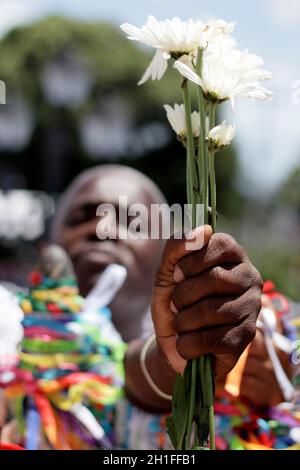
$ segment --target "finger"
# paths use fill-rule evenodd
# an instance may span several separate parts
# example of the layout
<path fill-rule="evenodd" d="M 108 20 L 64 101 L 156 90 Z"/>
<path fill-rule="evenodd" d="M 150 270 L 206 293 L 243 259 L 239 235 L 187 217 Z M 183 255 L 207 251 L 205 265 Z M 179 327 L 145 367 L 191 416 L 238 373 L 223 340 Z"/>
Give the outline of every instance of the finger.
<path fill-rule="evenodd" d="M 158 342 L 164 352 L 172 365 L 178 360 L 177 354 L 175 346 L 176 340 L 176 335 L 173 322 L 174 318 L 173 314 L 170 309 L 171 296 L 174 285 L 174 270 L 177 263 L 180 259 L 190 251 L 190 247 L 187 246 L 186 239 L 172 239 L 167 242 L 164 251 L 161 266 L 156 275 L 154 289 L 151 304 L 151 309 L 152 317 Z M 195 242 L 194 248 L 201 249 L 209 240 L 212 234 L 211 226 L 198 227 L 188 239 Z M 174 352 L 171 358 L 171 351 Z"/>
<path fill-rule="evenodd" d="M 152 317 L 158 342 L 162 350 L 173 368 L 178 371 L 183 370 L 184 366 L 183 360 L 176 349 L 176 333 L 174 327 L 174 315 L 170 309 L 171 295 L 175 284 L 174 277 L 174 269 L 179 260 L 190 251 L 190 247 L 186 243 L 186 239 L 178 240 L 172 239 L 167 242 L 165 248 L 160 268 L 157 273 L 151 303 L 151 309 Z M 212 230 L 210 226 L 203 226 L 196 229 L 193 236 L 189 239 L 196 241 L 194 247 L 200 249 L 208 242 L 212 234 Z"/>
<path fill-rule="evenodd" d="M 155 284 L 152 299 L 152 317 L 154 324 L 156 333 L 158 337 L 168 337 L 175 333 L 173 322 L 174 318 L 170 308 L 171 294 L 174 287 L 174 281 L 173 277 L 174 273 L 174 268 L 180 258 L 186 254 L 187 252 L 185 239 L 179 240 L 172 239 L 167 242 L 164 251 L 160 269 L 158 271 L 155 280 Z M 212 232 L 210 226 L 205 226 L 203 227 L 199 227 L 194 231 L 195 237 L 202 240 L 201 244 L 208 242 Z"/>
<path fill-rule="evenodd" d="M 247 258 L 244 249 L 236 242 L 234 238 L 227 234 L 217 233 L 212 236 L 207 246 L 206 246 L 200 251 L 188 255 L 181 259 L 176 267 L 174 277 L 177 283 L 181 281 L 185 278 L 191 277 L 202 273 L 215 266 L 227 264 L 239 264 Z"/>
<path fill-rule="evenodd" d="M 190 306 L 202 299 L 210 296 L 241 295 L 250 288 L 260 284 L 260 277 L 256 270 L 252 269 L 252 265 L 248 263 L 243 263 L 236 266 L 226 267 L 217 266 L 207 271 L 201 275 L 189 278 L 176 285 L 172 294 L 172 301 L 178 311 Z"/>
<path fill-rule="evenodd" d="M 231 296 L 212 298 L 205 298 L 188 308 L 180 311 L 174 318 L 175 329 L 178 335 L 185 333 L 205 328 L 209 326 L 234 325 L 241 322 L 245 318 L 251 315 L 254 310 L 259 312 L 261 304 L 261 295 L 259 289 L 253 288 L 247 291 L 239 297 Z"/>
<path fill-rule="evenodd" d="M 95 232 L 98 220 L 95 216 L 95 219 L 84 222 L 72 227 L 68 224 L 68 230 L 64 231 L 60 240 L 60 244 L 70 246 L 71 253 L 70 254 L 71 257 L 77 254 L 77 250 L 78 240 L 86 239 L 90 234 Z"/>
<path fill-rule="evenodd" d="M 269 355 L 267 350 L 263 332 L 261 330 L 257 329 L 256 335 L 254 340 L 251 345 L 249 353 L 249 357 L 258 359 L 260 362 L 265 361 L 269 359 Z M 287 375 L 291 379 L 293 375 L 293 367 L 291 363 L 289 354 L 275 347 L 276 351 L 281 364 Z"/>
<path fill-rule="evenodd" d="M 201 250 L 209 241 L 212 235 L 212 230 L 210 226 L 206 225 L 195 228 L 189 235 L 188 238 L 184 237 L 179 239 L 173 238 L 167 241 L 163 254 L 162 260 L 162 264 L 165 270 L 167 267 L 171 268 L 172 274 L 172 279 L 169 280 L 173 283 L 174 281 L 174 271 L 175 267 L 183 257 L 193 252 Z"/>
<path fill-rule="evenodd" d="M 266 385 L 273 386 L 277 384 L 272 365 L 271 361 L 267 357 L 265 360 L 249 355 L 248 356 L 247 361 L 244 370 L 244 377 L 249 376 L 255 377 L 258 380 L 266 384 Z"/>
<path fill-rule="evenodd" d="M 247 376 L 242 379 L 240 393 L 240 397 L 249 401 L 251 405 L 257 408 L 266 407 L 270 406 L 271 402 L 273 402 L 273 398 L 270 395 L 270 391 L 266 388 L 265 384 L 253 376 Z"/>
<path fill-rule="evenodd" d="M 180 335 L 177 340 L 177 349 L 180 355 L 187 360 L 195 358 L 205 354 L 224 355 L 228 355 L 236 356 L 236 361 L 243 351 L 254 338 L 256 330 L 255 323 L 248 319 L 239 325 L 233 328 L 230 326 L 221 326 L 193 332 Z"/>
<path fill-rule="evenodd" d="M 263 333 L 258 329 L 257 329 L 255 337 L 250 347 L 249 355 L 254 357 L 258 359 L 259 360 L 264 360 L 268 358 L 269 356 L 266 347 Z"/>

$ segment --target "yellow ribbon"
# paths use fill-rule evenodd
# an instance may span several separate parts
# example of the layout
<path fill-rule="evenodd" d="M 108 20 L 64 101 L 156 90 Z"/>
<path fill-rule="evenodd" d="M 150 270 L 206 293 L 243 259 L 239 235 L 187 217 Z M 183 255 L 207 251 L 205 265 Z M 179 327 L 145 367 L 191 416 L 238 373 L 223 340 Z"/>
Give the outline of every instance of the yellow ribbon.
<path fill-rule="evenodd" d="M 101 383 L 96 381 L 89 380 L 88 381 L 73 385 L 69 389 L 67 394 L 63 394 L 56 392 L 49 394 L 49 398 L 54 405 L 58 408 L 64 411 L 69 411 L 74 404 L 83 402 L 85 396 L 87 396 L 93 403 L 97 404 L 108 405 L 114 403 L 116 399 L 122 395 L 122 391 L 115 389 L 109 385 Z"/>
<path fill-rule="evenodd" d="M 31 365 L 37 366 L 41 366 L 44 368 L 53 368 L 58 367 L 64 363 L 73 363 L 78 364 L 82 362 L 92 363 L 99 362 L 103 362 L 103 357 L 98 354 L 86 356 L 87 355 L 77 353 L 71 354 L 38 354 L 34 354 L 34 355 L 22 352 L 20 355 L 21 360 Z"/>

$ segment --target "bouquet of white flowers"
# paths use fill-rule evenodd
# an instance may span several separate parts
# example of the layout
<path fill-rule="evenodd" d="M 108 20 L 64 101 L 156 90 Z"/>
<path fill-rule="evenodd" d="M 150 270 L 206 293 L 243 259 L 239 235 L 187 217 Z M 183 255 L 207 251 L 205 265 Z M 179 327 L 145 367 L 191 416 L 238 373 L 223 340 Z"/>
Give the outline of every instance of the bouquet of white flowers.
<path fill-rule="evenodd" d="M 138 41 L 154 48 L 156 52 L 153 59 L 139 83 L 145 83 L 148 79 L 157 80 L 162 78 L 172 58 L 174 62 L 173 66 L 182 76 L 182 90 L 183 104 L 165 105 L 168 121 L 187 151 L 187 198 L 192 207 L 192 224 L 194 228 L 197 223 L 197 206 L 202 204 L 205 224 L 209 223 L 216 231 L 217 207 L 214 158 L 215 153 L 230 146 L 236 131 L 236 126 L 225 121 L 216 126 L 217 106 L 226 101 L 230 101 L 233 112 L 236 98 L 248 98 L 256 100 L 269 100 L 274 95 L 260 83 L 271 78 L 272 74 L 262 69 L 263 61 L 261 57 L 238 49 L 232 33 L 236 24 L 218 20 L 212 20 L 205 24 L 200 21 L 182 21 L 176 17 L 170 20 L 159 21 L 150 15 L 145 25 L 141 28 L 128 24 L 121 25 L 121 29 L 127 34 L 129 39 Z M 202 449 L 207 447 L 209 443 L 211 449 L 215 449 L 213 408 L 214 388 L 214 377 L 211 359 L 208 355 L 188 362 L 183 377 L 178 375 L 174 389 L 172 415 L 168 421 L 168 431 L 175 449 Z M 197 89 L 198 111 L 191 111 L 190 84 L 196 85 Z"/>

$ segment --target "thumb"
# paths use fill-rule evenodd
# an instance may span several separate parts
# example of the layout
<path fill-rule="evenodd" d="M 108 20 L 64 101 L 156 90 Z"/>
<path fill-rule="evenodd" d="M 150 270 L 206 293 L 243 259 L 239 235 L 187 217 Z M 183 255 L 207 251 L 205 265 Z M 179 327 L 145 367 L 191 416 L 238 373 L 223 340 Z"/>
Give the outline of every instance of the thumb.
<path fill-rule="evenodd" d="M 212 235 L 212 229 L 208 224 L 203 226 L 199 226 L 189 233 L 186 237 L 182 236 L 176 240 L 176 234 L 172 239 L 168 240 L 165 246 L 162 258 L 161 268 L 166 275 L 167 271 L 170 276 L 171 274 L 170 282 L 173 283 L 173 279 L 174 271 L 176 264 L 185 256 L 193 251 L 201 250 L 209 241 Z"/>
<path fill-rule="evenodd" d="M 177 338 L 174 327 L 174 314 L 170 308 L 171 297 L 173 289 L 176 284 L 174 278 L 174 273 L 177 263 L 185 256 L 193 251 L 202 249 L 209 241 L 212 235 L 212 230 L 210 226 L 206 225 L 197 228 L 190 233 L 189 236 L 181 239 L 171 239 L 167 242 L 163 253 L 161 265 L 156 276 L 154 289 L 152 297 L 151 307 L 152 317 L 158 342 L 163 352 L 166 356 L 172 367 L 177 371 L 183 372 L 185 365 L 185 360 L 177 353 L 176 344 Z"/>

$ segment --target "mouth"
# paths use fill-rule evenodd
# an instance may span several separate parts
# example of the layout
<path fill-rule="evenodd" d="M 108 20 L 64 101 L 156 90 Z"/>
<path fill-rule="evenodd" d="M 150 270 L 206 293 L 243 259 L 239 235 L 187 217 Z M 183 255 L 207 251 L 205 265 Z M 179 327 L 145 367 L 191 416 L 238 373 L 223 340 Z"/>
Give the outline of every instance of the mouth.
<path fill-rule="evenodd" d="M 90 250 L 77 256 L 73 261 L 75 271 L 79 285 L 80 291 L 84 296 L 88 294 L 92 288 L 96 283 L 99 277 L 110 264 L 117 262 L 115 257 L 110 253 L 103 251 Z"/>
<path fill-rule="evenodd" d="M 118 264 L 127 268 L 128 269 L 133 262 L 133 255 L 128 249 L 116 249 L 116 247 L 110 243 L 102 242 L 98 248 L 94 246 L 90 247 L 87 246 L 73 257 L 73 262 L 75 270 L 80 278 L 85 277 L 89 277 L 87 278 L 98 276 L 104 271 L 106 267 L 114 263 Z"/>
<path fill-rule="evenodd" d="M 124 266 L 129 271 L 134 261 L 134 256 L 128 249 L 124 248 L 120 249 L 110 243 L 102 242 L 99 247 L 91 246 L 85 246 L 82 250 L 72 257 L 72 259 L 80 290 L 85 296 L 95 284 L 99 277 L 108 266 L 114 263 Z"/>
<path fill-rule="evenodd" d="M 75 269 L 81 271 L 85 271 L 86 276 L 92 275 L 99 274 L 109 265 L 113 263 L 117 263 L 122 264 L 115 258 L 117 258 L 114 254 L 109 252 L 97 250 L 91 250 L 82 254 L 74 259 L 74 263 Z"/>

